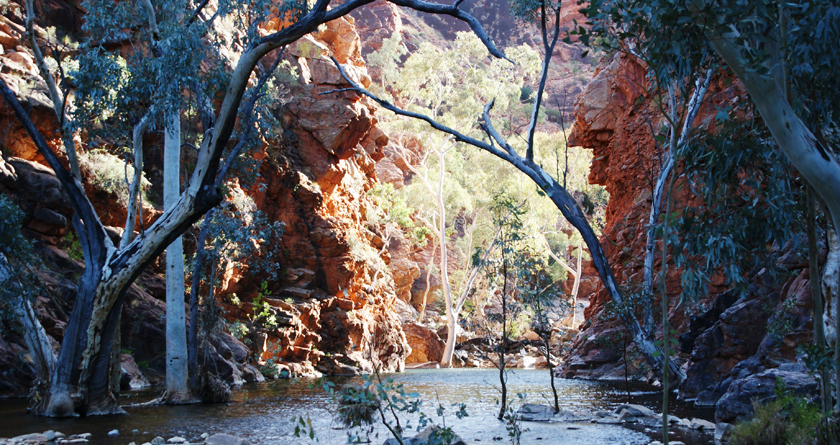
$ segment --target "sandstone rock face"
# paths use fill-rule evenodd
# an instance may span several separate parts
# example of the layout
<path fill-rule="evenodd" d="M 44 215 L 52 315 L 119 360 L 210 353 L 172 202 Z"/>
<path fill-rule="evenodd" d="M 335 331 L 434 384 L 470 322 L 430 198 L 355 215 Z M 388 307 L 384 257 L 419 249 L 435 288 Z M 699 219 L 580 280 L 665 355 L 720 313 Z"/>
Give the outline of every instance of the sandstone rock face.
<path fill-rule="evenodd" d="M 406 364 L 422 363 L 429 362 L 440 362 L 445 347 L 445 343 L 434 331 L 423 325 L 416 323 L 404 323 L 402 326 L 411 349 L 411 353 L 406 359 Z"/>
<path fill-rule="evenodd" d="M 402 251 L 401 238 L 366 220 L 377 211 L 375 202 L 364 193 L 379 183 L 374 166 L 382 156 L 389 137 L 377 127 L 374 104 L 351 93 L 318 94 L 345 85 L 329 58 L 335 57 L 352 78 L 364 85 L 370 82 L 360 53 L 361 44 L 351 20 L 339 19 L 292 45 L 287 52 L 302 74 L 298 85 L 293 85 L 289 100 L 280 115 L 285 131 L 279 141 L 264 148 L 259 182 L 246 191 L 268 219 L 285 223 L 285 232 L 281 240 L 273 240 L 270 248 L 282 251 L 282 278 L 269 282 L 268 294 L 258 295 L 267 304 L 278 323 L 257 329 L 257 359 L 264 360 L 274 358 L 286 362 L 308 362 L 321 372 L 328 373 L 348 365 L 370 370 L 377 366 L 386 371 L 401 370 L 409 348 L 395 312 L 397 293 L 405 294 L 417 267 L 400 259 L 393 275 L 388 267 L 393 261 L 389 250 Z M 232 319 L 243 320 L 261 310 L 248 303 L 257 298 L 260 276 L 241 275 L 232 277 L 220 291 L 221 297 L 235 292 L 243 302 L 242 307 L 224 304 Z"/>
<path fill-rule="evenodd" d="M 686 369 L 687 379 L 680 387 L 680 398 L 695 399 L 698 405 L 713 406 L 728 391 L 740 391 L 749 377 L 796 362 L 795 346 L 809 340 L 813 329 L 809 314 L 810 284 L 801 240 L 792 240 L 784 246 L 777 246 L 778 266 L 791 272 L 791 277 L 777 282 L 765 271 L 753 272 L 749 288 L 744 293 L 726 292 L 721 277 L 714 277 L 709 288 L 710 299 L 705 302 L 705 311 L 687 318 L 684 311 L 675 307 L 680 291 L 680 271 L 670 267 L 666 280 L 671 307 L 670 322 L 680 334 L 681 354 L 674 359 Z M 628 286 L 639 286 L 643 279 L 643 260 L 653 181 L 659 170 L 658 155 L 648 126 L 657 127 L 661 122 L 647 122 L 655 113 L 645 113 L 638 100 L 644 93 L 646 67 L 634 57 L 618 55 L 603 65 L 576 102 L 575 120 L 569 143 L 591 148 L 595 154 L 588 181 L 604 185 L 610 194 L 602 244 L 618 281 Z M 606 321 L 603 316 L 608 296 L 600 282 L 590 295 L 590 304 L 585 313 L 587 320 L 560 372 L 563 376 L 589 378 L 617 378 L 626 373 L 632 378 L 650 379 L 654 376 L 634 352 L 634 343 L 625 344 L 624 328 L 614 320 Z M 739 101 L 740 85 L 715 78 L 695 124 L 706 125 L 716 106 Z M 678 209 L 693 199 L 678 183 L 674 196 L 674 207 Z M 797 377 L 781 372 L 780 378 L 792 378 L 794 385 Z M 626 345 L 628 353 L 626 364 L 622 354 Z M 653 267 L 661 268 L 661 259 L 657 258 Z M 739 407 L 732 412 L 747 412 Z"/>

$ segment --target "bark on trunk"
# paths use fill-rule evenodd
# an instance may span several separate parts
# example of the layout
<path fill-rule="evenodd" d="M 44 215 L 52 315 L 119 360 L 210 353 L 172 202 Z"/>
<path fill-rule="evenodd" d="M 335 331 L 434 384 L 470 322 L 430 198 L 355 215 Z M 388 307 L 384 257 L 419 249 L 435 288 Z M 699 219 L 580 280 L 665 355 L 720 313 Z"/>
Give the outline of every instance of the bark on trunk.
<path fill-rule="evenodd" d="M 441 277 L 444 293 L 446 308 L 446 312 L 448 331 L 444 350 L 440 366 L 446 368 L 451 367 L 451 362 L 454 352 L 457 324 L 457 315 L 454 310 L 448 273 L 447 257 L 445 207 L 443 199 L 443 195 L 445 156 L 446 149 L 440 146 L 439 155 L 439 178 L 437 195 L 437 199 L 439 218 L 439 226 L 438 231 L 440 239 L 441 253 L 440 261 Z"/>
<path fill-rule="evenodd" d="M 834 410 L 840 412 L 840 238 L 829 227 L 827 237 L 829 250 L 824 266 L 822 280 L 822 293 L 826 308 L 825 313 L 825 327 L 827 346 L 834 349 L 835 401 Z"/>
<path fill-rule="evenodd" d="M 38 320 L 29 300 L 22 296 L 12 302 L 12 310 L 23 327 L 23 335 L 28 349 L 35 363 L 39 384 L 44 385 L 48 383 L 55 366 L 55 356 L 45 330 Z M 0 283 L 4 283 L 15 276 L 4 254 L 0 252 Z"/>
<path fill-rule="evenodd" d="M 184 263 L 182 238 L 178 237 L 166 248 L 166 402 L 170 404 L 188 403 L 192 401 L 188 383 L 188 360 L 184 298 Z M 165 117 L 164 166 L 164 207 L 169 210 L 175 205 L 180 195 L 180 112 L 176 109 L 167 113 Z"/>
<path fill-rule="evenodd" d="M 818 348 L 827 348 L 826 344 L 823 297 L 820 282 L 820 272 L 817 248 L 817 237 L 815 220 L 816 216 L 816 207 L 813 189 L 809 187 L 808 190 L 807 233 L 808 238 L 809 272 L 811 291 L 813 303 L 814 342 Z M 827 366 L 821 366 L 819 370 L 821 376 L 820 383 L 820 394 L 823 412 L 827 413 L 831 404 L 830 377 Z"/>

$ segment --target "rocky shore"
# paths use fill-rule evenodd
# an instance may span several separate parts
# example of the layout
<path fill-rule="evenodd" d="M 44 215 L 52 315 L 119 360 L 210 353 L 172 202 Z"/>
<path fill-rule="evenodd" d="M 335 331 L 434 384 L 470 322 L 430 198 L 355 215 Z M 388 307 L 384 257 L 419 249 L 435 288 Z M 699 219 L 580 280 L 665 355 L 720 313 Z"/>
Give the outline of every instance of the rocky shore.
<path fill-rule="evenodd" d="M 67 436 L 61 432 L 49 430 L 42 433 L 33 433 L 10 438 L 0 438 L 0 445 L 63 445 L 97 443 L 92 434 L 86 433 Z M 213 434 L 203 433 L 198 437 L 191 440 L 180 436 L 174 436 L 167 439 L 159 436 L 147 442 L 129 441 L 127 445 L 164 445 L 168 444 L 185 445 L 250 445 L 249 440 L 226 434 Z M 120 432 L 113 429 L 107 436 L 119 436 Z M 130 435 L 137 435 L 141 434 L 138 430 L 134 430 Z"/>

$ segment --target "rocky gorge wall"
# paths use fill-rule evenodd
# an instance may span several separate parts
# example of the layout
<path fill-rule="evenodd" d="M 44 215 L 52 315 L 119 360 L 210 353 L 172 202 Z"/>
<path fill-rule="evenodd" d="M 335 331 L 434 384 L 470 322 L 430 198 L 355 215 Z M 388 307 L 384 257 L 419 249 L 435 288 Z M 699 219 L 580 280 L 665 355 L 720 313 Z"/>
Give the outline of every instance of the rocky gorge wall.
<path fill-rule="evenodd" d="M 750 398 L 772 396 L 772 379 L 779 376 L 789 381 L 791 389 L 805 393 L 816 388 L 804 372 L 802 357 L 796 348 L 811 341 L 813 329 L 810 285 L 804 239 L 795 238 L 783 246 L 776 246 L 777 265 L 788 272 L 780 279 L 772 280 L 764 270 L 752 273 L 748 292 L 743 297 L 726 288 L 720 275 L 712 279 L 707 299 L 689 307 L 679 304 L 681 271 L 670 267 L 666 279 L 670 308 L 669 319 L 679 336 L 679 354 L 675 358 L 688 377 L 679 388 L 679 397 L 694 401 L 699 406 L 717 406 L 718 420 L 728 422 L 752 413 Z M 589 182 L 604 185 L 610 195 L 601 242 L 620 285 L 627 292 L 638 291 L 642 278 L 647 226 L 651 202 L 652 185 L 659 170 L 659 155 L 650 128 L 660 126 L 645 97 L 647 68 L 634 57 L 620 54 L 604 62 L 575 105 L 575 120 L 569 143 L 593 149 L 594 158 L 589 177 Z M 609 297 L 599 281 L 591 293 L 582 330 L 560 370 L 562 376 L 576 378 L 623 379 L 625 375 L 635 379 L 653 381 L 654 377 L 615 317 L 610 315 Z M 696 121 L 707 128 L 715 110 L 746 100 L 738 84 L 716 76 Z M 678 211 L 694 198 L 677 180 L 673 207 Z M 820 248 L 820 257 L 825 258 L 827 251 L 824 241 Z M 657 257 L 654 267 L 659 270 L 662 259 Z M 591 265 L 584 274 L 595 275 Z"/>
<path fill-rule="evenodd" d="M 354 80 L 366 86 L 370 81 L 361 53 L 361 42 L 351 17 L 331 22 L 287 49 L 284 57 L 298 70 L 298 81 L 287 86 L 289 99 L 275 114 L 284 127 L 277 138 L 266 143 L 254 157 L 261 160 L 258 181 L 241 191 L 238 181 L 231 183 L 233 190 L 247 195 L 270 220 L 284 223 L 285 234 L 266 247 L 280 251 L 281 278 L 262 285 L 266 278 L 245 268 L 227 267 L 217 294 L 227 322 L 250 322 L 266 302 L 277 323 L 266 327 L 254 322 L 244 344 L 227 333 L 211 340 L 208 351 L 219 374 L 231 384 L 263 379 L 254 366 L 267 363 L 281 375 L 329 373 L 352 373 L 377 367 L 386 371 L 401 370 L 411 351 L 401 325 L 398 295 L 408 296 L 419 271 L 401 234 L 388 234 L 367 216 L 377 212 L 376 203 L 365 193 L 379 182 L 374 168 L 390 138 L 378 127 L 374 103 L 350 93 L 321 94 L 346 85 L 328 57 L 335 57 Z M 57 179 L 44 162 L 6 104 L 0 105 L 0 122 L 7 131 L 2 142 L 3 158 L 0 162 L 0 193 L 10 197 L 26 214 L 23 231 L 34 240 L 45 265 L 39 272 L 43 290 L 35 306 L 57 352 L 75 295 L 75 285 L 83 267 L 69 234 L 72 211 Z M 131 289 L 122 316 L 122 346 L 132 353 L 123 368 L 140 368 L 154 380 L 163 370 L 163 330 L 165 290 L 159 263 L 142 275 Z M 61 155 L 54 114 L 28 48 L 23 43 L 23 29 L 19 19 L 11 15 L 0 18 L 2 78 L 25 104 L 31 107 L 33 120 Z M 6 372 L 0 382 L 0 391 L 6 395 L 24 395 L 34 375 L 21 336 L 5 329 L 0 344 L 0 363 Z M 99 165 L 91 162 L 90 168 L 83 167 L 86 189 L 111 237 L 119 237 L 126 210 L 117 193 L 103 189 L 95 178 Z M 162 211 L 144 202 L 144 225 L 150 225 Z M 160 151 L 154 138 L 146 142 L 149 157 Z M 122 159 L 108 154 L 107 160 L 122 166 Z M 149 161 L 147 177 L 159 174 Z M 78 24 L 71 20 L 63 25 L 78 30 Z M 416 335 L 428 336 L 425 326 Z M 267 30 L 282 23 L 267 23 Z"/>

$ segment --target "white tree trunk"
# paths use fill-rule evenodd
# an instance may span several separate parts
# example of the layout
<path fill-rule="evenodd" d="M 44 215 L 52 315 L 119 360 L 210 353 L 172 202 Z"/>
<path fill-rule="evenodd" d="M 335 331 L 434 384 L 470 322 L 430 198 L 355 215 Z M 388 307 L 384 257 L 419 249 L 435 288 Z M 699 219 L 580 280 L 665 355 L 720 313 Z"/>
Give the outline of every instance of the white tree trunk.
<path fill-rule="evenodd" d="M 821 282 L 824 305 L 824 322 L 826 342 L 829 350 L 835 349 L 835 372 L 840 371 L 840 360 L 838 356 L 840 345 L 838 338 L 840 331 L 840 238 L 832 231 L 828 229 L 828 243 L 829 251 L 824 265 L 823 274 Z M 835 409 L 840 409 L 840 385 L 838 385 L 836 400 Z"/>
<path fill-rule="evenodd" d="M 133 129 L 134 174 L 129 189 L 125 229 L 119 247 L 124 248 L 133 240 L 133 236 L 138 217 L 140 217 L 139 223 L 142 228 L 142 215 L 140 215 L 140 211 L 142 204 L 140 200 L 140 195 L 142 187 L 143 159 L 143 137 L 153 117 L 153 112 L 151 109 Z"/>
<path fill-rule="evenodd" d="M 446 344 L 441 361 L 440 366 L 444 368 L 450 367 L 454 351 L 456 336 L 457 320 L 454 311 L 451 289 L 448 276 L 446 234 L 445 231 L 445 207 L 443 199 L 444 170 L 445 162 L 445 148 L 440 146 L 439 155 L 439 179 L 437 196 L 439 216 L 439 232 L 441 251 L 440 267 L 446 307 L 446 313 L 448 330 Z"/>
<path fill-rule="evenodd" d="M 581 278 L 582 272 L 582 241 L 579 241 L 578 250 L 577 260 L 576 265 L 576 272 L 572 292 L 572 328 L 575 328 L 576 324 L 576 320 L 577 300 Z"/>
<path fill-rule="evenodd" d="M 188 354 L 187 349 L 184 292 L 184 264 L 182 238 L 178 237 L 166 248 L 166 398 L 167 403 L 175 404 L 188 402 L 191 398 L 188 383 Z M 180 114 L 177 110 L 166 114 L 165 119 L 164 172 L 164 206 L 167 210 L 175 205 L 180 196 Z"/>
<path fill-rule="evenodd" d="M 670 143 L 661 165 L 657 181 L 652 192 L 652 198 L 647 235 L 644 264 L 643 294 L 649 303 L 644 308 L 644 329 L 648 336 L 652 336 L 655 326 L 652 309 L 653 305 L 653 271 L 655 256 L 656 234 L 656 228 L 659 216 L 662 210 L 662 199 L 666 183 L 673 168 L 678 151 L 685 145 L 695 117 L 703 101 L 709 86 L 713 72 L 710 68 L 706 73 L 705 78 L 697 78 L 696 86 L 686 107 L 683 125 L 679 134 L 676 133 L 676 126 L 680 118 L 678 114 L 674 83 L 669 83 L 670 119 Z"/>
<path fill-rule="evenodd" d="M 762 74 L 749 65 L 735 41 L 739 36 L 733 32 L 720 36 L 711 36 L 710 40 L 716 51 L 743 83 L 774 139 L 796 169 L 814 189 L 823 201 L 832 220 L 835 231 L 840 231 L 840 164 L 830 152 L 818 142 L 814 135 L 807 127 L 786 99 L 785 93 L 769 74 Z"/>

